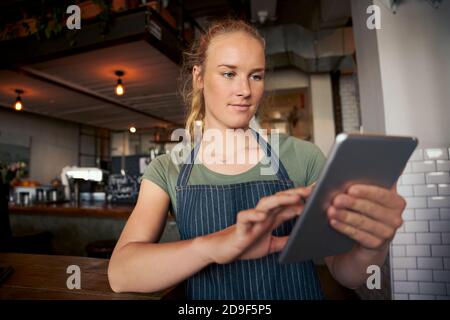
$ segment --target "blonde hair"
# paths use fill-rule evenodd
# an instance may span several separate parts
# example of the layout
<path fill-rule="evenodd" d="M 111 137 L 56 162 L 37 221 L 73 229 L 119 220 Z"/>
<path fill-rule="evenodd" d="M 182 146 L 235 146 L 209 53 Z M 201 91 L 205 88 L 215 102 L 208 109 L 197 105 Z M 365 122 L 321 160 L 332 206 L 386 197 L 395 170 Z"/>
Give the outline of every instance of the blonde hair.
<path fill-rule="evenodd" d="M 193 137 L 195 121 L 203 120 L 205 116 L 205 105 L 203 91 L 194 85 L 192 72 L 194 66 L 200 66 L 202 75 L 204 72 L 204 65 L 206 58 L 206 53 L 210 43 L 214 37 L 228 33 L 237 32 L 246 32 L 260 42 L 263 48 L 265 48 L 265 40 L 259 33 L 255 27 L 242 20 L 228 18 L 214 22 L 207 31 L 194 41 L 190 49 L 183 53 L 183 62 L 180 77 L 180 89 L 183 100 L 188 109 L 185 127 L 189 134 Z"/>

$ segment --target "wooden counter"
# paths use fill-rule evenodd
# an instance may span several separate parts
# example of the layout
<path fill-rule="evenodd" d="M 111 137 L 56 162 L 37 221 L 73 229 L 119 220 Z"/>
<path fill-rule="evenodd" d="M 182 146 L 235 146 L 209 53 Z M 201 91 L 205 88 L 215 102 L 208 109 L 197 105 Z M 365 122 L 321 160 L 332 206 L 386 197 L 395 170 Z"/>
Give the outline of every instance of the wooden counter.
<path fill-rule="evenodd" d="M 130 204 L 113 204 L 101 202 L 83 203 L 78 206 L 74 203 L 66 202 L 68 203 L 44 204 L 38 204 L 27 206 L 21 206 L 13 204 L 9 204 L 9 210 L 10 214 L 34 214 L 45 215 L 78 216 L 105 217 L 127 219 L 130 215 L 134 208 L 134 205 Z"/>
<path fill-rule="evenodd" d="M 161 299 L 173 290 L 171 289 L 161 292 L 144 294 L 136 293 L 114 293 L 110 288 L 107 276 L 107 269 L 109 260 L 83 257 L 42 255 L 9 253 L 0 253 L 0 265 L 4 266 L 9 265 L 13 267 L 16 271 L 2 284 L 0 284 L 0 299 L 17 299 L 72 300 L 115 300 L 119 299 L 134 300 L 157 300 Z M 81 273 L 81 289 L 68 289 L 66 283 L 68 278 L 71 274 L 66 273 L 68 265 L 76 265 L 80 267 Z"/>
<path fill-rule="evenodd" d="M 78 206 L 74 203 L 69 202 L 65 203 L 45 204 L 37 204 L 26 206 L 17 205 L 10 203 L 9 206 L 9 210 L 10 214 L 30 214 L 47 215 L 70 216 L 75 216 L 79 217 L 83 216 L 96 217 L 103 217 L 124 219 L 128 219 L 134 208 L 134 204 L 114 204 L 102 202 L 83 202 Z M 168 213 L 168 220 L 174 220 L 172 214 Z"/>

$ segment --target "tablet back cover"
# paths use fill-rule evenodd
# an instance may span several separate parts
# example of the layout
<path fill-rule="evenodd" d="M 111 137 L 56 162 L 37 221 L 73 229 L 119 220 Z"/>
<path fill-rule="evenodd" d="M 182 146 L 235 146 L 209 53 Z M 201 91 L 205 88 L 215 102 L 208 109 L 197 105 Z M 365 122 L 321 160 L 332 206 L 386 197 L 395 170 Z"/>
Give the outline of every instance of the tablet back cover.
<path fill-rule="evenodd" d="M 417 144 L 417 138 L 409 137 L 351 134 L 340 134 L 337 138 L 311 196 L 307 201 L 303 212 L 297 220 L 286 245 L 280 254 L 279 261 L 283 263 L 289 263 L 331 256 L 349 251 L 353 247 L 354 241 L 331 227 L 326 216 L 326 211 L 335 195 L 346 190 L 349 186 L 357 183 L 372 184 L 388 188 L 392 187 L 402 173 L 406 164 Z"/>

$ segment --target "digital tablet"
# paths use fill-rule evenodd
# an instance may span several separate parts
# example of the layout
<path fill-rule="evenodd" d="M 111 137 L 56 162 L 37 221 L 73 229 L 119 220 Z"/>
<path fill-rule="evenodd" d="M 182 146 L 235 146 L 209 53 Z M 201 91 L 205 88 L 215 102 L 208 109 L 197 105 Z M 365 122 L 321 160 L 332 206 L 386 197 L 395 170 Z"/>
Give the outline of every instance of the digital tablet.
<path fill-rule="evenodd" d="M 390 188 L 395 184 L 402 173 L 410 156 L 418 144 L 418 140 L 414 137 L 359 134 L 348 134 L 344 133 L 338 135 L 324 167 L 311 194 L 306 201 L 302 214 L 298 218 L 287 241 L 286 245 L 279 255 L 279 263 L 290 263 L 336 255 L 351 250 L 355 242 L 350 238 L 331 227 L 328 221 L 326 211 L 335 195 L 346 191 L 352 184 L 367 184 Z"/>

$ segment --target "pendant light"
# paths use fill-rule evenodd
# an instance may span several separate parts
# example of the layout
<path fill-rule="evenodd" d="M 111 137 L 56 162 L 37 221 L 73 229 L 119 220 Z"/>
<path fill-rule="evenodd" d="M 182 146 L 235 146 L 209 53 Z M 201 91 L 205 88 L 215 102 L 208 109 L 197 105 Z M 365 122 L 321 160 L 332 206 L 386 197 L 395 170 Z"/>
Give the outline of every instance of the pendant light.
<path fill-rule="evenodd" d="M 115 91 L 116 95 L 121 96 L 124 94 L 124 89 L 121 77 L 125 75 L 124 71 L 120 70 L 116 70 L 115 73 L 115 74 L 118 78 L 116 88 L 115 86 Z"/>
<path fill-rule="evenodd" d="M 24 91 L 20 89 L 15 89 L 15 91 L 17 94 L 16 100 L 14 104 L 14 109 L 17 111 L 21 111 L 23 108 L 23 104 L 20 95 L 24 93 Z"/>

